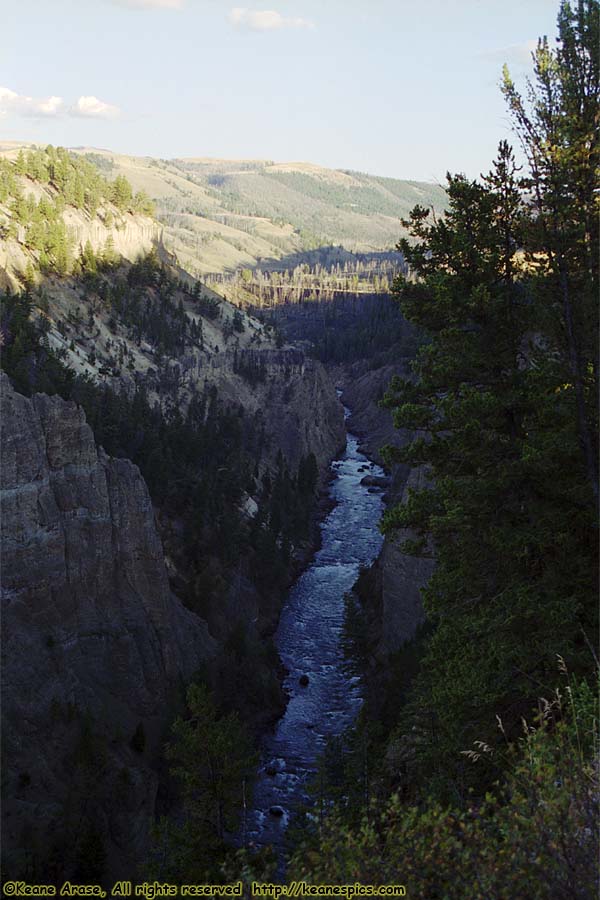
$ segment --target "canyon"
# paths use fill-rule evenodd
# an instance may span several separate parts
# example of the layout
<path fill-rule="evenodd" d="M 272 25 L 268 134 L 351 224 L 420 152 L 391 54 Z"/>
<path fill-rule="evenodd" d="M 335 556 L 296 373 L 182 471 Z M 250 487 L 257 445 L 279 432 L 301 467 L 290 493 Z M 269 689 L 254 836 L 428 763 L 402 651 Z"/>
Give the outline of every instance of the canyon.
<path fill-rule="evenodd" d="M 171 721 L 185 708 L 185 686 L 202 672 L 224 704 L 236 703 L 252 732 L 263 736 L 286 708 L 285 670 L 270 647 L 289 588 L 321 546 L 320 522 L 331 508 L 331 462 L 342 453 L 347 441 L 340 389 L 361 449 L 379 464 L 382 443 L 404 441 L 378 403 L 397 366 L 333 365 L 319 360 L 279 324 L 237 306 L 193 278 L 182 268 L 156 220 L 104 200 L 95 214 L 67 207 L 63 216 L 82 272 L 44 274 L 20 224 L 0 244 L 0 276 L 4 288 L 21 291 L 26 268 L 32 320 L 39 330 L 42 356 L 17 375 L 24 386 L 49 353 L 92 396 L 93 421 L 102 396 L 134 403 L 139 396 L 172 426 L 202 405 L 201 429 L 213 408 L 237 419 L 252 471 L 231 513 L 241 531 L 257 534 L 274 521 L 270 485 L 300 484 L 310 467 L 310 523 L 273 543 L 273 553 L 286 554 L 282 580 L 268 584 L 253 574 L 252 549 L 244 551 L 237 563 L 219 563 L 207 589 L 198 586 L 198 562 L 187 547 L 186 516 L 152 496 L 137 465 L 103 449 L 80 404 L 29 389 L 25 395 L 2 373 L 3 704 L 5 719 L 5 857 L 10 870 L 74 875 L 89 866 L 98 846 L 104 872 L 118 880 L 144 863 L 155 817 L 174 804 L 162 753 Z M 385 539 L 382 551 L 364 558 L 377 574 L 377 601 L 370 612 L 374 658 L 380 662 L 412 636 L 423 616 L 418 592 L 430 571 L 402 553 L 399 540 Z M 388 500 L 399 500 L 417 475 L 402 468 L 392 470 Z M 54 202 L 55 190 L 22 175 L 20 189 L 38 201 Z M 234 685 L 250 673 L 257 688 L 251 702 Z M 10 349 L 14 327 L 10 315 L 3 326 Z M 349 590 L 358 573 L 358 564 L 344 589 Z M 240 640 L 245 654 L 235 663 Z"/>

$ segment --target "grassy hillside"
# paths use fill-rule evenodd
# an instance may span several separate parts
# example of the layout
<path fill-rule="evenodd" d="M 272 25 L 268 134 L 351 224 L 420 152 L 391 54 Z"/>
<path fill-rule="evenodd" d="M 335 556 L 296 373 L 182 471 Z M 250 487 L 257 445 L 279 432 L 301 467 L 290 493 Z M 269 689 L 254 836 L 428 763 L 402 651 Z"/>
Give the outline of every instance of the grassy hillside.
<path fill-rule="evenodd" d="M 182 266 L 195 275 L 231 271 L 243 266 L 252 266 L 259 260 L 275 259 L 322 245 L 336 244 L 355 251 L 390 250 L 404 233 L 400 220 L 417 202 L 441 210 L 445 203 L 445 191 L 437 185 L 372 176 L 362 173 L 327 169 L 307 163 L 276 163 L 266 160 L 159 159 L 120 155 L 104 150 L 77 148 L 78 152 L 99 168 L 103 175 L 112 181 L 119 175 L 125 175 L 135 191 L 143 191 L 155 201 L 157 217 L 163 223 L 165 245 L 176 253 Z M 0 143 L 0 156 L 15 157 L 17 144 Z"/>
<path fill-rule="evenodd" d="M 209 198 L 218 203 L 224 211 L 218 217 L 219 222 L 239 232 L 243 247 L 256 259 L 256 253 L 248 245 L 248 237 L 260 238 L 275 245 L 276 252 L 267 254 L 257 248 L 260 257 L 274 256 L 327 244 L 340 244 L 350 250 L 370 251 L 392 248 L 403 231 L 400 221 L 417 202 L 442 209 L 446 192 L 434 185 L 380 178 L 363 174 L 330 170 L 307 164 L 275 164 L 264 161 L 243 163 L 196 160 L 175 160 L 171 165 L 196 186 L 203 186 Z M 240 259 L 238 264 L 251 261 Z"/>

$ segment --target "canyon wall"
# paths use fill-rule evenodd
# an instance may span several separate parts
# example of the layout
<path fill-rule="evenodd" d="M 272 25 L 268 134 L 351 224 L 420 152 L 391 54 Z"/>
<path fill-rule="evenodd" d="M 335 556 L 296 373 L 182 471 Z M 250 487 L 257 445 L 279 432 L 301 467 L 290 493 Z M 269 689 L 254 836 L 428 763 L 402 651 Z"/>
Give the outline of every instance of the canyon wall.
<path fill-rule="evenodd" d="M 62 859 L 67 872 L 76 870 L 89 842 L 95 840 L 106 848 L 109 872 L 125 878 L 145 851 L 158 788 L 157 755 L 165 736 L 165 729 L 182 698 L 182 685 L 217 649 L 204 621 L 185 609 L 170 591 L 161 544 L 147 487 L 136 466 L 125 460 L 110 458 L 96 445 L 80 407 L 56 397 L 38 395 L 28 399 L 14 392 L 7 376 L 0 372 L 2 479 L 2 652 L 4 815 L 3 844 L 11 872 L 27 871 L 27 857 L 38 845 Z"/>

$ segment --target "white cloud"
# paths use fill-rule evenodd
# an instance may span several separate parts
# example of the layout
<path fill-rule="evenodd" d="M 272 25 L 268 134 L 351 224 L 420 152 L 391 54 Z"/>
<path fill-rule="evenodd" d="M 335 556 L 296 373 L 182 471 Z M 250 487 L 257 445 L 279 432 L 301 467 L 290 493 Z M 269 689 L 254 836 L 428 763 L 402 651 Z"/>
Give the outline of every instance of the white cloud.
<path fill-rule="evenodd" d="M 118 5 L 134 9 L 182 9 L 184 5 L 185 0 L 111 0 Z"/>
<path fill-rule="evenodd" d="M 499 63 L 504 63 L 522 66 L 530 66 L 532 61 L 531 54 L 536 50 L 538 41 L 535 38 L 519 44 L 511 45 L 504 47 L 480 52 L 477 56 Z"/>
<path fill-rule="evenodd" d="M 39 113 L 50 116 L 61 114 L 64 104 L 62 97 L 52 96 L 45 100 L 39 101 L 38 106 Z"/>
<path fill-rule="evenodd" d="M 251 10 L 247 8 L 235 7 L 229 12 L 228 17 L 230 24 L 237 28 L 255 31 L 269 31 L 287 28 L 314 28 L 314 22 L 298 17 L 286 17 L 274 10 Z"/>
<path fill-rule="evenodd" d="M 25 95 L 20 95 L 6 87 L 0 87 L 0 115 L 5 116 L 11 113 L 22 116 L 33 117 L 48 117 L 57 116 L 64 112 L 64 102 L 61 97 L 53 96 L 45 98 L 35 98 Z"/>
<path fill-rule="evenodd" d="M 80 96 L 74 105 L 67 107 L 63 98 L 54 95 L 43 98 L 35 98 L 25 95 L 21 95 L 5 87 L 0 87 L 0 117 L 4 118 L 9 115 L 14 115 L 24 117 L 57 117 L 66 115 L 78 117 L 110 119 L 114 119 L 120 115 L 120 111 L 117 106 L 107 103 L 93 96 Z"/>
<path fill-rule="evenodd" d="M 107 103 L 99 99 L 92 95 L 88 96 L 80 96 L 76 103 L 69 110 L 69 114 L 76 117 L 113 119 L 120 115 L 120 111 L 117 106 Z"/>

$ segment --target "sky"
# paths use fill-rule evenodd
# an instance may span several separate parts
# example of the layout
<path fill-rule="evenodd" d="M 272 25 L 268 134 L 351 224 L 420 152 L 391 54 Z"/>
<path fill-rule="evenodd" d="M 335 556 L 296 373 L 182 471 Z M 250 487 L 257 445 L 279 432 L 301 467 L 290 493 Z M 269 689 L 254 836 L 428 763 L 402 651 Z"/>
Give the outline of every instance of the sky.
<path fill-rule="evenodd" d="M 134 155 L 178 157 L 258 158 L 279 161 L 303 161 L 401 178 L 443 182 L 446 172 L 463 172 L 472 178 L 488 170 L 500 139 L 511 137 L 510 124 L 498 85 L 504 61 L 519 80 L 531 69 L 530 53 L 539 35 L 555 36 L 558 0 L 275 0 L 261 0 L 248 7 L 218 0 L 1 0 L 0 13 L 0 140 L 28 140 L 67 146 L 92 146 Z"/>

